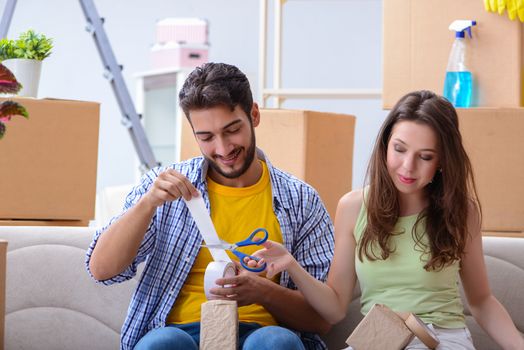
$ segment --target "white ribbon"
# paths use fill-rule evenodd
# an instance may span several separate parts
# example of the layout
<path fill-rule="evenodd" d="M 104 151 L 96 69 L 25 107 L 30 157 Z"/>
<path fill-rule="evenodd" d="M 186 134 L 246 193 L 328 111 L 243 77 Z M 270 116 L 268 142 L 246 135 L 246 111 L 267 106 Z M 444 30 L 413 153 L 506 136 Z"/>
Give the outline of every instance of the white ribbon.
<path fill-rule="evenodd" d="M 219 238 L 206 208 L 205 204 L 201 195 L 194 197 L 189 201 L 184 200 L 204 240 L 207 245 L 218 245 L 222 243 Z M 209 248 L 211 254 L 213 258 L 213 260 L 218 261 L 232 262 L 232 261 L 224 249 L 214 248 Z"/>
<path fill-rule="evenodd" d="M 232 277 L 236 275 L 236 269 L 234 264 L 224 249 L 216 248 L 209 248 L 209 249 L 214 261 L 207 265 L 204 277 L 204 289 L 206 297 L 209 300 L 218 298 L 209 292 L 211 288 L 220 288 L 221 286 L 215 284 L 215 281 L 219 278 L 228 277 Z M 215 245 L 223 243 L 220 240 L 209 215 L 202 197 L 201 195 L 198 197 L 194 197 L 188 201 L 184 200 L 204 240 L 207 245 Z"/>

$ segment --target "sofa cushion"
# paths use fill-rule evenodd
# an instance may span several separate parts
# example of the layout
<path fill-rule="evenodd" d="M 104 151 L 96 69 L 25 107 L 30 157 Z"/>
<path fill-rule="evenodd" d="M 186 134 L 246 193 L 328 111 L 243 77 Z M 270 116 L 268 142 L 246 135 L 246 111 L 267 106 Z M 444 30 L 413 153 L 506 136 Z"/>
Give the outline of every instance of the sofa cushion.
<path fill-rule="evenodd" d="M 0 227 L 0 239 L 8 240 L 7 270 L 5 349 L 41 349 L 45 350 L 80 349 L 118 349 L 120 328 L 123 323 L 130 299 L 137 283 L 136 279 L 120 284 L 109 286 L 98 285 L 87 275 L 84 263 L 86 250 L 94 234 L 95 228 L 67 227 Z M 524 287 L 524 238 L 483 237 L 484 251 L 492 292 L 507 309 L 520 331 L 524 331 L 524 305 L 522 295 Z M 347 317 L 323 337 L 330 349 L 340 349 L 346 347 L 345 340 L 363 317 L 360 312 L 360 290 L 357 284 L 352 302 L 349 307 Z M 499 348 L 480 329 L 470 315 L 467 321 L 478 350 Z M 465 309 L 466 316 L 470 314 L 466 304 Z"/>
<path fill-rule="evenodd" d="M 85 268 L 85 253 L 94 233 L 93 228 L 65 227 L 0 227 L 0 237 L 8 241 L 6 289 L 6 306 L 5 345 L 7 349 L 47 349 L 51 350 L 70 349 L 118 349 L 120 331 L 132 293 L 137 283 L 136 279 L 127 283 L 109 287 L 96 284 L 87 274 Z"/>

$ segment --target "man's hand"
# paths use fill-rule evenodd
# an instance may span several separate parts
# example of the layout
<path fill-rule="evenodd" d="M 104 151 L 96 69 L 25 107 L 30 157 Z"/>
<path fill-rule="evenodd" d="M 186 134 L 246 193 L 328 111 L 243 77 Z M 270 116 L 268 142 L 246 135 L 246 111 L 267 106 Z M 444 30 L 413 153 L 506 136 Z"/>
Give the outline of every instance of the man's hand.
<path fill-rule="evenodd" d="M 156 208 L 157 207 L 168 201 L 172 201 L 182 197 L 187 200 L 189 200 L 193 197 L 198 197 L 199 194 L 197 190 L 189 180 L 183 175 L 172 169 L 168 169 L 160 174 L 151 188 L 144 197 L 144 200 L 148 202 L 152 206 Z"/>
<path fill-rule="evenodd" d="M 215 283 L 218 285 L 223 286 L 223 288 L 212 288 L 210 292 L 216 295 L 221 299 L 233 300 L 237 301 L 238 306 L 244 306 L 254 304 L 264 305 L 264 298 L 268 295 L 264 292 L 274 283 L 266 278 L 261 276 L 256 273 L 241 269 L 238 275 L 233 277 L 217 279 Z"/>

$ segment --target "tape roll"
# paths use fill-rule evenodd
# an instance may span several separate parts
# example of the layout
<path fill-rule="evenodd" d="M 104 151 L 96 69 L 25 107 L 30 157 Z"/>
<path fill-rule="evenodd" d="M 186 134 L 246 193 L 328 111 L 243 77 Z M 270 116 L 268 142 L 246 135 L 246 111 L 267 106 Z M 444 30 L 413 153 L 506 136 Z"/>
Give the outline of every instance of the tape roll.
<path fill-rule="evenodd" d="M 204 289 L 206 297 L 209 300 L 217 299 L 216 295 L 210 293 L 210 289 L 215 288 L 222 288 L 214 282 L 219 278 L 228 277 L 232 277 L 236 275 L 236 269 L 234 263 L 230 262 L 218 261 L 214 261 L 209 263 L 206 269 L 204 277 Z"/>
<path fill-rule="evenodd" d="M 430 349 L 434 349 L 438 346 L 439 342 L 438 338 L 430 328 L 419 318 L 415 315 L 411 313 L 405 320 L 405 324 L 424 344 Z"/>

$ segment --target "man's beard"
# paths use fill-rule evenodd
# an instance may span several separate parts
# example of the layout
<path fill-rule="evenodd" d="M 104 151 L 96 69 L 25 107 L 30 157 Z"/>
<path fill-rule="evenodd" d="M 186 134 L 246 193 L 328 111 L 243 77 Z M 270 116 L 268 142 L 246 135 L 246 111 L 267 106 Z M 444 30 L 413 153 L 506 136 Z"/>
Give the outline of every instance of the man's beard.
<path fill-rule="evenodd" d="M 246 157 L 244 163 L 240 169 L 230 172 L 225 172 L 217 163 L 217 162 L 207 156 L 205 157 L 208 161 L 211 168 L 220 175 L 226 178 L 231 179 L 235 179 L 241 176 L 248 170 L 252 163 L 255 157 L 256 152 L 256 148 L 255 135 L 253 128 L 251 128 L 251 142 L 246 152 Z"/>

